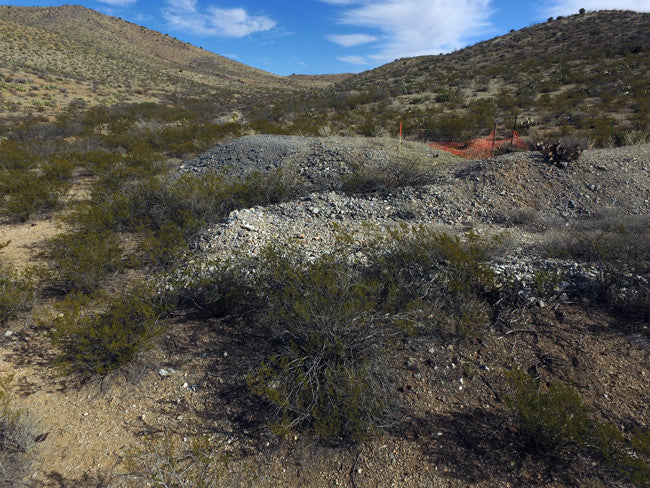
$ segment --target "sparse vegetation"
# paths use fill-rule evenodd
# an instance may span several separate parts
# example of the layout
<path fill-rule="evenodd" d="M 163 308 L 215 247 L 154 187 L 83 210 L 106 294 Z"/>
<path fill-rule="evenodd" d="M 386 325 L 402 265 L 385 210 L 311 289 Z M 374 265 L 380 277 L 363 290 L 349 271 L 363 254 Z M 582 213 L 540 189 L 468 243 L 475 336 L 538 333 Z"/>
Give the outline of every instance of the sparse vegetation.
<path fill-rule="evenodd" d="M 79 375 L 83 378 L 94 377 L 102 377 L 115 372 L 132 361 L 136 356 L 151 346 L 153 340 L 163 331 L 159 322 L 163 309 L 147 294 L 146 288 L 132 291 L 123 296 L 90 302 L 90 298 L 82 295 L 70 295 L 58 305 L 58 316 L 53 318 L 51 325 L 47 325 L 52 342 L 59 352 L 54 361 L 62 373 Z"/>
<path fill-rule="evenodd" d="M 417 444 L 445 468 L 434 476 L 458 475 L 454 482 L 485 486 L 497 478 L 464 475 L 463 457 L 480 467 L 495 462 L 486 451 L 513 457 L 497 476 L 536 486 L 553 483 L 576 484 L 582 471 L 555 480 L 555 464 L 568 456 L 600 464 L 583 470 L 599 480 L 649 486 L 650 439 L 639 414 L 624 418 L 615 408 L 634 414 L 632 403 L 589 394 L 583 383 L 541 380 L 548 371 L 561 378 L 590 374 L 603 365 L 604 347 L 646 340 L 650 315 L 648 218 L 642 205 L 637 216 L 594 216 L 563 194 L 553 218 L 528 195 L 488 195 L 471 219 L 504 207 L 498 222 L 541 244 L 521 243 L 514 255 L 506 237 L 477 226 L 477 232 L 457 233 L 416 224 L 375 233 L 352 216 L 356 235 L 335 224 L 340 214 L 306 213 L 306 220 L 326 219 L 327 230 L 338 229 L 338 244 L 311 253 L 322 235 L 272 236 L 269 229 L 241 225 L 238 243 L 258 233 L 280 241 L 309 241 L 307 256 L 284 244 L 205 261 L 190 248 L 198 233 L 237 210 L 295 200 L 301 204 L 321 198 L 297 164 L 233 177 L 229 171 L 179 174 L 175 165 L 226 139 L 256 132 L 275 134 L 392 136 L 402 122 L 407 138 L 418 140 L 464 140 L 512 125 L 531 140 L 562 141 L 542 148 L 551 164 L 567 166 L 567 170 L 536 174 L 488 173 L 489 177 L 527 186 L 570 175 L 581 149 L 571 149 L 568 141 L 579 140 L 584 148 L 648 142 L 646 14 L 585 12 L 532 26 L 451 54 L 404 59 L 365 73 L 302 85 L 234 64 L 140 27 L 119 22 L 125 36 L 188 60 L 187 64 L 140 53 L 137 42 L 119 48 L 91 32 L 81 23 L 82 38 L 72 39 L 7 14 L 9 7 L 0 7 L 0 47 L 8 62 L 0 70 L 0 211 L 3 224 L 24 227 L 60 218 L 63 230 L 44 244 L 42 267 L 29 271 L 0 266 L 0 327 L 12 328 L 0 340 L 9 352 L 1 360 L 28 364 L 33 353 L 45 358 L 21 382 L 21 388 L 54 365 L 57 385 L 69 388 L 73 379 L 105 378 L 138 368 L 175 393 L 157 404 L 167 435 L 149 437 L 126 456 L 131 482 L 153 486 L 208 487 L 250 483 L 250 476 L 234 479 L 230 454 L 245 456 L 265 438 L 266 448 L 292 456 L 296 438 L 364 454 L 359 446 L 372 437 Z M 371 150 L 349 163 L 352 171 L 332 186 L 349 194 L 349 213 L 373 201 L 390 220 L 433 219 L 459 225 L 463 207 L 446 203 L 456 196 L 446 193 L 423 214 L 416 196 L 429 188 L 401 189 L 436 183 L 433 150 L 412 157 L 403 143 L 397 156 L 379 160 Z M 32 435 L 22 414 L 10 403 L 9 378 L 0 377 L 0 486 L 16 486 L 29 464 Z M 181 356 L 189 344 L 204 347 L 187 368 L 188 381 L 153 373 L 148 355 Z M 509 257 L 529 252 L 569 262 L 582 281 L 571 280 L 562 264 L 530 264 L 514 282 L 510 279 Z M 67 6 L 71 18 L 93 19 L 104 29 L 118 21 Z M 508 374 L 507 413 L 496 399 L 504 379 L 499 365 L 516 362 Z M 468 412 L 474 408 L 497 426 L 486 435 Z M 157 432 L 148 412 L 138 416 L 138 434 Z M 645 393 L 635 379 L 624 379 L 619 395 Z M 524 478 L 540 459 L 550 460 L 544 473 Z M 393 206 L 389 199 L 395 191 L 415 201 Z M 346 450 L 335 451 L 338 474 L 344 470 Z M 480 434 L 463 439 L 463 421 Z M 278 219 L 292 218 L 291 205 L 282 206 Z M 39 330 L 28 313 L 36 300 Z M 178 325 L 194 329 L 178 342 Z M 583 365 L 583 348 L 599 366 Z M 592 184 L 588 199 L 605 199 Z M 642 355 L 631 345 L 626 352 L 637 362 Z M 520 370 L 530 360 L 535 376 Z M 181 425 L 186 415 L 193 417 L 191 427 Z M 626 335 L 601 334 L 608 327 Z M 605 379 L 589 378 L 588 389 Z M 68 482 L 53 473 L 50 482 Z"/>
<path fill-rule="evenodd" d="M 564 451 L 571 450 L 593 451 L 595 455 L 605 460 L 608 465 L 637 486 L 644 487 L 650 484 L 650 462 L 648 438 L 650 433 L 647 429 L 637 430 L 627 437 L 614 425 L 601 422 L 594 418 L 592 409 L 586 407 L 575 389 L 560 382 L 552 382 L 545 389 L 540 381 L 516 368 L 508 372 L 507 377 L 514 391 L 513 396 L 505 396 L 506 404 L 517 416 L 521 437 L 525 445 L 529 448 L 547 455 L 561 456 Z"/>
<path fill-rule="evenodd" d="M 20 485 L 31 464 L 32 460 L 30 450 L 32 446 L 33 432 L 28 421 L 22 413 L 13 407 L 11 393 L 13 378 L 9 376 L 0 376 L 0 488 L 12 488 Z"/>
<path fill-rule="evenodd" d="M 227 472 L 229 457 L 223 450 L 223 446 L 206 436 L 193 439 L 188 446 L 179 444 L 168 434 L 148 437 L 142 446 L 131 448 L 127 456 L 127 469 L 132 473 L 130 477 L 141 483 L 154 487 L 175 488 L 215 488 L 231 485 L 233 475 Z M 250 482 L 247 476 L 239 476 Z"/>
<path fill-rule="evenodd" d="M 30 273 L 23 275 L 6 265 L 0 261 L 0 327 L 4 326 L 9 319 L 14 317 L 19 312 L 29 308 L 33 299 L 34 289 L 33 277 Z"/>

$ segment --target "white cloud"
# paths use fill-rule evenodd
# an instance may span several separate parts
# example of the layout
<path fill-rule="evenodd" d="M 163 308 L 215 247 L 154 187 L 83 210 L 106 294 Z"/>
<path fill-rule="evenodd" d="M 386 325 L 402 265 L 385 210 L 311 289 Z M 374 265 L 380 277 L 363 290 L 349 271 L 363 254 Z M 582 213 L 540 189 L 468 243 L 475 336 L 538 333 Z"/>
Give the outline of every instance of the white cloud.
<path fill-rule="evenodd" d="M 403 57 L 448 52 L 465 46 L 473 36 L 477 36 L 490 26 L 489 19 L 493 11 L 491 4 L 492 0 L 321 0 L 327 3 L 335 3 L 341 5 L 340 23 L 377 30 L 383 40 L 377 52 L 370 56 L 374 61 L 384 62 Z"/>
<path fill-rule="evenodd" d="M 219 36 L 239 38 L 253 33 L 266 31 L 271 29 L 278 24 L 268 16 L 252 16 L 242 8 L 222 8 L 214 6 L 209 7 L 203 12 L 198 9 L 196 0 L 165 0 L 168 6 L 162 9 L 163 17 L 175 28 L 192 32 L 196 34 L 207 36 Z"/>
<path fill-rule="evenodd" d="M 130 5 L 137 2 L 139 0 L 99 0 L 100 2 L 116 6 L 123 6 Z"/>
<path fill-rule="evenodd" d="M 366 58 L 362 56 L 354 55 L 348 55 L 350 56 L 345 56 L 337 57 L 337 60 L 352 64 L 359 65 L 365 65 L 369 64 L 369 60 Z"/>
<path fill-rule="evenodd" d="M 544 7 L 544 15 L 549 15 L 551 16 L 576 14 L 582 7 L 589 11 L 602 10 L 633 10 L 643 12 L 650 12 L 650 0 L 554 0 L 546 3 Z"/>
<path fill-rule="evenodd" d="M 366 34 L 350 34 L 346 35 L 330 35 L 326 36 L 327 39 L 337 44 L 341 45 L 345 47 L 349 47 L 356 46 L 376 41 L 378 37 Z"/>

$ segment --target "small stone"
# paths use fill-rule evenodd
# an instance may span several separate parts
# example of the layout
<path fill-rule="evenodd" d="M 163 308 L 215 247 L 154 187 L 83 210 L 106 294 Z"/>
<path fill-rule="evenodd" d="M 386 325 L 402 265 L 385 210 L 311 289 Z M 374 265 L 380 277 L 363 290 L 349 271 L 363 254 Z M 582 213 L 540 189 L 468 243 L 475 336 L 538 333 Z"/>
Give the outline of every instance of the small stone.
<path fill-rule="evenodd" d="M 241 227 L 243 229 L 252 232 L 257 231 L 257 229 L 255 226 L 248 224 L 242 224 Z"/>
<path fill-rule="evenodd" d="M 186 381 L 184 384 L 183 382 L 182 388 L 183 388 L 187 389 L 189 386 L 189 385 Z"/>
<path fill-rule="evenodd" d="M 13 331 L 9 330 L 8 330 L 4 333 L 4 337 L 7 338 L 11 337 L 14 333 Z"/>
<path fill-rule="evenodd" d="M 171 375 L 170 371 L 166 370 L 168 369 L 161 368 L 158 372 L 158 374 L 162 377 L 167 377 Z"/>

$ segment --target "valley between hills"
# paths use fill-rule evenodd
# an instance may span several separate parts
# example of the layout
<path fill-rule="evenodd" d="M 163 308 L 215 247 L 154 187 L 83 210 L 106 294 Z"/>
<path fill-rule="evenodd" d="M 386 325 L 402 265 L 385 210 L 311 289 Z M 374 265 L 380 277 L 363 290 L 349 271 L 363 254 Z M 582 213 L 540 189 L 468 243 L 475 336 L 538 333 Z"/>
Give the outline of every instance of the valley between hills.
<path fill-rule="evenodd" d="M 78 6 L 0 8 L 0 487 L 324 487 L 647 487 L 650 483 L 650 329 L 650 198 L 649 79 L 650 14 L 620 11 L 589 12 L 551 20 L 444 55 L 406 58 L 360 74 L 280 77 L 227 59 L 152 30 Z M 501 143 L 482 159 L 465 159 L 429 144 L 487 137 L 496 124 L 498 139 L 511 138 L 513 123 L 526 148 Z"/>

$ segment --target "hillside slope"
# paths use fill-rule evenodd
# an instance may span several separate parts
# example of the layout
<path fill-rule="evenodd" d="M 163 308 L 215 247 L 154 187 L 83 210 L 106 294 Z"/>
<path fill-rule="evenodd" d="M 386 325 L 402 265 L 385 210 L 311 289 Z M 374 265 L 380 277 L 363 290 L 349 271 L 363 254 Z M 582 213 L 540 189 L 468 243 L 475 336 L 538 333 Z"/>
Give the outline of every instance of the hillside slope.
<path fill-rule="evenodd" d="M 0 75 L 3 79 L 0 103 L 3 110 L 10 113 L 55 112 L 77 98 L 108 104 L 118 101 L 140 101 L 164 99 L 171 94 L 196 96 L 214 94 L 216 90 L 225 89 L 243 92 L 268 89 L 291 89 L 295 84 L 284 78 L 243 64 L 180 41 L 169 36 L 117 18 L 107 16 L 83 7 L 66 5 L 61 7 L 24 7 L 0 6 Z"/>
<path fill-rule="evenodd" d="M 395 133 L 400 121 L 404 122 L 405 133 L 412 138 L 431 140 L 458 139 L 489 132 L 496 121 L 505 133 L 512 125 L 515 114 L 519 116 L 519 130 L 525 133 L 530 129 L 564 135 L 575 132 L 584 135 L 600 146 L 631 131 L 647 131 L 649 126 L 650 86 L 650 14 L 626 11 L 600 11 L 551 20 L 497 37 L 449 54 L 404 58 L 344 80 L 327 91 L 307 98 L 302 103 L 320 112 L 312 116 L 322 121 L 326 113 L 333 128 L 369 135 Z"/>

